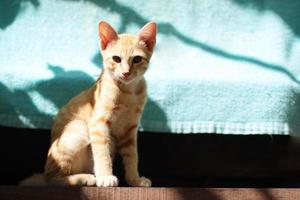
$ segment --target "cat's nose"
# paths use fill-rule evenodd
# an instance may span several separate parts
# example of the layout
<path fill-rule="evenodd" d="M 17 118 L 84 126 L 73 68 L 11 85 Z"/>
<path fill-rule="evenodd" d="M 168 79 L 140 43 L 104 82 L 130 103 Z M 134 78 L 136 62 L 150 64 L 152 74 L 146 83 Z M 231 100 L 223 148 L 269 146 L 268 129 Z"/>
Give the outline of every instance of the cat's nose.
<path fill-rule="evenodd" d="M 125 72 L 127 73 L 122 73 L 122 75 L 126 78 L 128 78 L 129 77 L 131 73 L 129 72 Z"/>

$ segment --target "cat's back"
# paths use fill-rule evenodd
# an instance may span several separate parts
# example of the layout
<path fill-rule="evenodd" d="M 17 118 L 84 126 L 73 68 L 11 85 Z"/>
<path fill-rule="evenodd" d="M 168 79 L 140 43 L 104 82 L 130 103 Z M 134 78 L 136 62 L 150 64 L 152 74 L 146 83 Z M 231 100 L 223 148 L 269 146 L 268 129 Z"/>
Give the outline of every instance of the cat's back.
<path fill-rule="evenodd" d="M 97 90 L 97 84 L 94 84 L 93 86 L 83 91 L 79 94 L 71 99 L 65 106 L 63 106 L 55 118 L 54 121 L 52 128 L 51 135 L 52 133 L 52 141 L 58 137 L 59 137 L 63 130 L 65 126 L 69 123 L 74 120 L 77 120 L 88 121 L 91 115 L 95 105 L 95 98 Z"/>

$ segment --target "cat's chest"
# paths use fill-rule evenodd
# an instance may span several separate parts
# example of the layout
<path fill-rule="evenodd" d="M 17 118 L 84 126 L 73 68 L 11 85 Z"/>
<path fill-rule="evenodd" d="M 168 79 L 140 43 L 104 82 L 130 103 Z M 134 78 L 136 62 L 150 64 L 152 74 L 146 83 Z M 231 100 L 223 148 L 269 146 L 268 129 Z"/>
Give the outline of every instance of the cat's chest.
<path fill-rule="evenodd" d="M 144 99 L 136 95 L 127 95 L 125 96 L 124 96 L 117 101 L 115 103 L 114 108 L 112 111 L 112 119 L 115 119 L 119 121 L 130 121 L 130 119 L 139 117 L 140 113 L 141 115 L 141 110 L 143 109 L 144 105 Z"/>
<path fill-rule="evenodd" d="M 138 103 L 139 97 L 135 94 L 127 93 L 129 94 L 125 93 L 120 95 L 114 99 L 114 104 L 117 106 L 124 107 L 122 108 L 126 109 L 130 107 L 134 106 Z"/>
<path fill-rule="evenodd" d="M 144 105 L 143 101 L 139 101 L 142 99 L 132 98 L 128 98 L 132 101 L 127 101 L 128 99 L 127 100 L 123 99 L 125 101 L 122 101 L 115 105 L 114 109 L 111 114 L 111 128 L 112 134 L 117 135 L 123 134 L 130 127 L 134 126 L 138 126 L 138 123 L 141 116 Z"/>
<path fill-rule="evenodd" d="M 137 126 L 143 110 L 146 99 L 146 89 L 142 87 L 142 90 L 135 90 L 132 92 L 126 92 L 119 90 L 115 88 L 104 87 L 98 99 L 94 113 L 92 119 L 93 117 L 96 121 L 100 119 L 99 124 L 101 124 L 103 120 L 109 127 L 113 134 L 116 133 L 121 134 L 130 127 Z"/>
<path fill-rule="evenodd" d="M 144 95 L 128 94 L 123 94 L 115 97 L 105 98 L 105 97 L 101 99 L 95 112 L 95 116 L 99 116 L 107 118 L 114 124 L 118 124 L 131 123 L 131 121 L 136 119 L 140 117 L 142 111 L 146 100 L 146 96 Z"/>

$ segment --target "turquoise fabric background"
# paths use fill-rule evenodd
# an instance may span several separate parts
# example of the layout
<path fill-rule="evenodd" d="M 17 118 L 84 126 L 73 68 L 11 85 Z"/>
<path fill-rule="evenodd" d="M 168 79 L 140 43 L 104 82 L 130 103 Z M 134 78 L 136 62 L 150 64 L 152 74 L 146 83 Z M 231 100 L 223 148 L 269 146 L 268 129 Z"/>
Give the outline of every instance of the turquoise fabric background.
<path fill-rule="evenodd" d="M 154 0 L 150 1 L 120 0 L 1 0 L 0 5 L 0 124 L 15 127 L 50 128 L 53 116 L 69 99 L 91 85 L 101 72 L 101 57 L 98 50 L 98 40 L 97 25 L 100 20 L 108 21 L 120 32 L 136 33 L 144 24 L 151 20 L 158 22 L 158 31 L 157 44 L 149 70 L 146 76 L 149 88 L 149 99 L 141 123 L 141 130 L 179 133 L 288 134 L 298 134 L 300 130 L 300 0 L 255 0 L 251 1 L 241 0 L 210 0 L 166 1 Z"/>

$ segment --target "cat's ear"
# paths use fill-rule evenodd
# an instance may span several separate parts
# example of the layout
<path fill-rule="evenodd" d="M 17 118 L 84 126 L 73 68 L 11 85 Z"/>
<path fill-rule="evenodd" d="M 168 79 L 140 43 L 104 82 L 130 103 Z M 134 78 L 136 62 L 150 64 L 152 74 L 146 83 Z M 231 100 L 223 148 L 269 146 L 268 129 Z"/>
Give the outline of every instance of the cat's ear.
<path fill-rule="evenodd" d="M 149 22 L 139 31 L 138 36 L 139 40 L 144 41 L 149 51 L 152 51 L 155 45 L 156 41 L 157 26 L 155 22 Z"/>
<path fill-rule="evenodd" d="M 101 21 L 98 26 L 99 31 L 99 35 L 101 42 L 101 46 L 102 50 L 105 50 L 107 46 L 110 42 L 115 41 L 118 39 L 118 35 L 116 31 L 114 30 L 112 26 L 107 23 L 108 22 Z"/>

